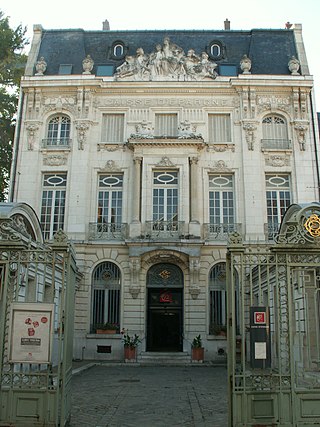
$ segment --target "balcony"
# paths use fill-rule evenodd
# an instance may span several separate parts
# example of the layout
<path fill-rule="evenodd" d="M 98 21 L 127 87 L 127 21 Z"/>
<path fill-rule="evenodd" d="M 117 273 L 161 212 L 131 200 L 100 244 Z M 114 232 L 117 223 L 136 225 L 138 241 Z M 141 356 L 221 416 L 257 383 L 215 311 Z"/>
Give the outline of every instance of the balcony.
<path fill-rule="evenodd" d="M 184 234 L 184 221 L 167 221 L 157 220 L 155 221 L 146 221 L 146 234 L 149 238 L 157 240 L 158 239 L 163 240 L 167 239 L 171 240 L 180 239 Z"/>
<path fill-rule="evenodd" d="M 112 223 L 104 223 L 91 222 L 89 225 L 89 240 L 110 240 L 114 241 L 125 240 L 128 232 L 128 228 L 126 223 L 118 223 L 120 224 Z"/>
<path fill-rule="evenodd" d="M 216 240 L 221 241 L 227 241 L 228 239 L 229 234 L 235 232 L 242 233 L 242 224 L 234 224 L 236 223 L 228 224 L 210 224 L 206 223 L 208 224 L 203 224 L 204 239 L 208 241 Z"/>
<path fill-rule="evenodd" d="M 71 140 L 70 138 L 50 138 L 46 139 L 42 139 L 42 148 L 51 149 L 68 149 L 70 148 Z"/>
<path fill-rule="evenodd" d="M 287 150 L 291 149 L 291 140 L 283 139 L 261 139 L 261 147 L 262 151 L 267 150 Z"/>

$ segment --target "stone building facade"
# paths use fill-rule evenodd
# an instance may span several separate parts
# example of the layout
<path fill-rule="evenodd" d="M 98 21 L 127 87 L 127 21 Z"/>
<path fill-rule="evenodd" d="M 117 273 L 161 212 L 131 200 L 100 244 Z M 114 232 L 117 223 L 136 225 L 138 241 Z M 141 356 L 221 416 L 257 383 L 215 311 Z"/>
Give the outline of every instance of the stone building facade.
<path fill-rule="evenodd" d="M 76 293 L 74 357 L 82 359 L 119 360 L 123 359 L 122 329 L 139 335 L 138 357 L 143 358 L 148 353 L 179 353 L 189 358 L 192 339 L 201 333 L 206 360 L 222 360 L 226 353 L 226 289 L 225 262 L 228 239 L 240 233 L 246 241 L 271 242 L 289 204 L 319 201 L 318 133 L 313 104 L 313 79 L 309 71 L 303 43 L 301 24 L 284 30 L 218 31 L 121 31 L 45 30 L 36 24 L 25 76 L 21 84 L 21 95 L 12 171 L 11 200 L 29 203 L 39 216 L 45 240 L 49 240 L 61 227 L 74 243 L 82 279 Z M 101 323 L 116 324 L 115 334 L 96 334 Z"/>

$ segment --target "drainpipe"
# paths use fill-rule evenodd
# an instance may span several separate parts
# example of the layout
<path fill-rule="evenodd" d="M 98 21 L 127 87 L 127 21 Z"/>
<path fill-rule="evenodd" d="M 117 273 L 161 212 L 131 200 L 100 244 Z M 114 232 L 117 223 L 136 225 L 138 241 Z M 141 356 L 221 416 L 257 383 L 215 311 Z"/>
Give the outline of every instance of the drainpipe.
<path fill-rule="evenodd" d="M 24 98 L 24 93 L 20 87 L 19 102 L 17 116 L 16 126 L 14 138 L 13 149 L 13 154 L 10 175 L 9 200 L 9 202 L 13 202 L 16 182 L 17 162 L 20 142 L 21 126 Z"/>
<path fill-rule="evenodd" d="M 316 164 L 317 180 L 318 188 L 318 192 L 319 202 L 320 200 L 320 181 L 319 162 L 318 151 L 317 140 L 318 140 L 316 131 L 314 111 L 314 106 L 312 94 L 310 91 L 309 98 L 310 96 L 310 100 L 312 119 L 312 126 L 314 142 L 315 158 Z"/>

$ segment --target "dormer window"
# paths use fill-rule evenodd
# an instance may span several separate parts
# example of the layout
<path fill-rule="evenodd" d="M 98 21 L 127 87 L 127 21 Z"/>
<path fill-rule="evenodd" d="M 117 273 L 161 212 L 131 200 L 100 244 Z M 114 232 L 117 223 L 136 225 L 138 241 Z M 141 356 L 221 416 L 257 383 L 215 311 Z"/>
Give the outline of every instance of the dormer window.
<path fill-rule="evenodd" d="M 124 58 L 126 54 L 128 49 L 122 41 L 118 40 L 116 41 L 114 41 L 110 48 L 109 53 L 109 55 L 110 59 L 119 60 Z"/>
<path fill-rule="evenodd" d="M 216 44 L 212 44 L 210 48 L 210 52 L 212 57 L 219 57 L 221 54 L 221 46 L 219 44 L 215 43 Z"/>
<path fill-rule="evenodd" d="M 207 52 L 212 60 L 219 60 L 224 58 L 225 56 L 225 48 L 224 44 L 217 40 L 215 40 L 211 42 L 207 48 Z"/>
<path fill-rule="evenodd" d="M 122 57 L 124 53 L 124 48 L 122 44 L 116 44 L 113 48 L 113 55 L 116 57 Z"/>

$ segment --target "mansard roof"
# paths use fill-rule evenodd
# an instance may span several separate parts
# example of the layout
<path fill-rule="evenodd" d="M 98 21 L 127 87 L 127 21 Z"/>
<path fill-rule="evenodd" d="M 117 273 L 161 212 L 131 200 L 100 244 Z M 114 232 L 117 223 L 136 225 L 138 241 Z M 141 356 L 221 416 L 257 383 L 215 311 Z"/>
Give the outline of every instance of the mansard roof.
<path fill-rule="evenodd" d="M 71 74 L 83 74 L 82 62 L 89 54 L 95 63 L 91 73 L 96 75 L 96 66 L 101 65 L 112 65 L 115 69 L 123 63 L 126 55 L 135 55 L 138 48 L 142 48 L 145 54 L 153 53 L 157 44 L 162 44 L 164 39 L 168 37 L 172 43 L 182 48 L 185 54 L 192 48 L 198 56 L 203 52 L 209 53 L 212 44 L 217 43 L 221 48 L 221 56 L 212 59 L 219 66 L 226 64 L 236 66 L 237 72 L 241 73 L 240 66 L 241 59 L 245 54 L 252 61 L 251 73 L 269 75 L 289 75 L 288 62 L 293 56 L 298 58 L 294 35 L 294 31 L 290 29 L 253 29 L 249 31 L 221 30 L 173 30 L 99 31 L 87 31 L 79 29 L 43 30 L 41 36 L 41 42 L 37 59 L 44 58 L 47 64 L 46 75 L 58 75 L 60 64 L 67 64 L 72 65 Z M 118 58 L 113 55 L 113 49 L 118 42 L 124 46 L 124 57 Z"/>

